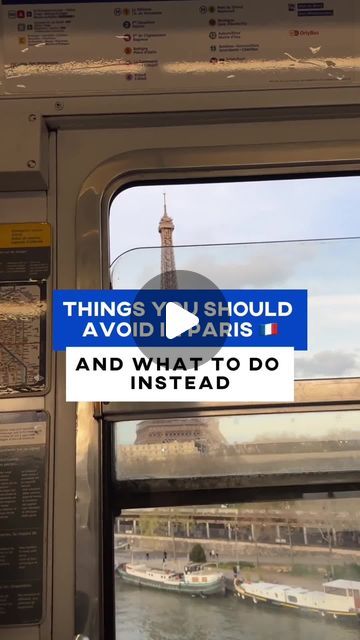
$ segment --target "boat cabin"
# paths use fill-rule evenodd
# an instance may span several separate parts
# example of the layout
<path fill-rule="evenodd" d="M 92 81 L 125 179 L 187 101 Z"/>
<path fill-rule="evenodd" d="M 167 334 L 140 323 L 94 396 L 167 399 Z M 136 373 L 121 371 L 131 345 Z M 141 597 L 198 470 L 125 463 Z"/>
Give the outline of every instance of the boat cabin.
<path fill-rule="evenodd" d="M 352 597 L 354 598 L 354 604 L 356 609 L 360 611 L 360 581 L 356 581 L 341 579 L 337 579 L 323 584 L 325 594 L 326 593 L 329 594 L 345 596 Z"/>
<path fill-rule="evenodd" d="M 325 593 L 336 595 L 349 596 L 353 596 L 357 598 L 360 603 L 360 581 L 354 581 L 341 579 L 337 579 L 323 584 Z"/>
<path fill-rule="evenodd" d="M 192 563 L 187 565 L 184 568 L 184 573 L 187 574 L 195 572 L 199 572 L 203 570 L 205 566 L 199 563 Z"/>

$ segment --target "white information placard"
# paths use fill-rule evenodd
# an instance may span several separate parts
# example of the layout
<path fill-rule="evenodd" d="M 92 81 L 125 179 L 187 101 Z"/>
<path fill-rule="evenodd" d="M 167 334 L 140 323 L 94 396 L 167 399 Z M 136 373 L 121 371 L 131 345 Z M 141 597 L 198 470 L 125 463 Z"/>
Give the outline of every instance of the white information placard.
<path fill-rule="evenodd" d="M 47 460 L 47 426 L 48 418 L 45 412 L 25 412 L 14 413 L 0 413 L 0 475 L 1 497 L 0 542 L 1 595 L 0 618 L 0 627 L 39 624 L 42 619 L 44 610 L 44 569 L 46 530 L 47 476 L 46 470 Z"/>
<path fill-rule="evenodd" d="M 5 1 L 1 7 L 4 29 L 4 80 L 0 92 L 4 94 L 39 95 L 127 94 L 136 92 L 233 91 L 259 89 L 349 86 L 359 83 L 360 39 L 355 35 L 359 32 L 360 4 L 355 0 L 324 0 L 320 2 L 289 2 L 285 0 L 250 0 L 214 3 L 201 0 L 176 0 L 101 2 L 42 3 Z"/>

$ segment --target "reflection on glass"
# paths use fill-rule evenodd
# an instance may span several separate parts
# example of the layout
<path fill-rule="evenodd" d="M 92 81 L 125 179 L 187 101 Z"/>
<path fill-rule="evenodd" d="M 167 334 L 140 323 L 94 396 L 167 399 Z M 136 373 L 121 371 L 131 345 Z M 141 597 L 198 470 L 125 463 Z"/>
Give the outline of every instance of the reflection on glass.
<path fill-rule="evenodd" d="M 359 470 L 360 460 L 360 436 L 359 411 L 322 411 L 316 412 L 205 417 L 154 419 L 139 421 L 118 422 L 115 426 L 116 442 L 116 465 L 118 479 L 145 478 L 245 474 L 303 473 L 314 471 Z"/>
<path fill-rule="evenodd" d="M 116 624 L 118 638 L 150 640 L 194 640 L 198 638 L 205 640 L 280 640 L 308 638 L 338 640 L 355 640 L 358 636 L 360 604 L 360 501 L 358 497 L 261 503 L 125 510 L 115 523 Z"/>
<path fill-rule="evenodd" d="M 250 289 L 307 289 L 309 298 L 308 318 L 309 336 L 307 352 L 297 352 L 295 359 L 295 374 L 297 379 L 330 378 L 360 376 L 360 356 L 359 337 L 360 315 L 360 239 L 348 239 L 296 242 L 279 242 L 246 245 L 242 244 L 202 246 L 174 247 L 176 269 L 195 271 L 212 280 L 219 288 Z M 112 270 L 112 285 L 114 289 L 129 288 L 141 288 L 149 279 L 159 274 L 161 261 L 161 248 L 136 249 L 126 253 L 116 260 Z M 181 280 L 177 285 L 181 289 Z"/>

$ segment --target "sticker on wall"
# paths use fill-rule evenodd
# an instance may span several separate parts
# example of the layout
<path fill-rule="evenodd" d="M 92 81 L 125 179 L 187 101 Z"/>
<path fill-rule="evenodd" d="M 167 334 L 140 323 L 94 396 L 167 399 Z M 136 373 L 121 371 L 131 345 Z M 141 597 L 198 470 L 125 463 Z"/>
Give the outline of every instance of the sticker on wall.
<path fill-rule="evenodd" d="M 43 614 L 44 582 L 44 561 L 46 470 L 47 413 L 43 412 L 0 413 L 0 471 L 1 493 L 0 549 L 1 594 L 0 605 L 0 627 L 7 626 L 36 624 L 40 622 Z"/>
<path fill-rule="evenodd" d="M 44 392 L 46 385 L 46 334 L 47 302 L 47 280 L 50 274 L 51 250 L 51 234 L 50 225 L 46 223 L 26 223 L 22 224 L 0 224 L 0 392 L 0 396 L 13 396 Z"/>

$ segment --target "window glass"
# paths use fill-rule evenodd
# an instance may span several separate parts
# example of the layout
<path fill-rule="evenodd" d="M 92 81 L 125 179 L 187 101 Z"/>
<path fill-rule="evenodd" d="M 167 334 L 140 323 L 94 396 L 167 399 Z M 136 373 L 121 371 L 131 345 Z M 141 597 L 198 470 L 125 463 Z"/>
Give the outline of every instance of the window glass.
<path fill-rule="evenodd" d="M 360 496 L 344 498 L 233 504 L 125 510 L 115 522 L 116 637 L 131 640 L 278 640 L 284 638 L 324 640 L 355 640 L 358 636 L 358 614 L 360 610 Z M 360 376 L 360 353 L 358 335 L 360 323 L 360 229 L 358 213 L 360 177 L 328 178 L 140 186 L 125 190 L 114 199 L 110 213 L 111 284 L 115 288 L 139 288 L 162 270 L 159 221 L 165 214 L 174 220 L 172 241 L 176 268 L 198 271 L 221 288 L 305 288 L 309 290 L 309 351 L 295 354 L 296 379 L 355 377 Z M 200 477 L 252 475 L 271 479 L 283 473 L 358 471 L 360 454 L 359 413 L 353 410 L 321 411 L 177 418 L 156 418 L 118 422 L 114 425 L 116 476 L 118 481 L 186 477 Z"/>
<path fill-rule="evenodd" d="M 284 640 L 290 637 L 296 640 L 327 638 L 331 640 L 354 640 L 358 638 L 358 612 L 360 604 L 357 596 L 342 593 L 340 585 L 360 586 L 360 502 L 358 497 L 273 502 L 125 510 L 115 523 L 116 623 L 117 638 L 149 640 L 219 640 Z"/>
<path fill-rule="evenodd" d="M 179 184 L 145 185 L 129 188 L 119 193 L 112 202 L 110 213 L 110 257 L 111 263 L 124 252 L 134 248 L 159 246 L 158 224 L 163 212 L 163 193 L 166 193 L 167 213 L 172 217 L 175 227 L 173 237 L 175 245 L 230 243 L 242 243 L 358 236 L 360 229 L 358 206 L 360 187 L 360 176 L 342 176 L 325 178 L 280 179 L 247 181 L 217 182 L 202 184 Z"/>
<path fill-rule="evenodd" d="M 323 639 L 325 621 L 327 640 L 355 640 L 358 636 L 358 613 L 360 609 L 360 501 L 358 496 L 346 499 L 289 501 L 125 510 L 115 522 L 116 637 L 132 640 L 233 640 Z M 198 271 L 223 288 L 305 288 L 309 290 L 309 352 L 296 354 L 296 375 L 297 379 L 355 377 L 360 374 L 360 353 L 358 337 L 360 314 L 360 282 L 358 198 L 360 179 L 356 177 L 141 186 L 122 191 L 112 202 L 110 217 L 111 284 L 115 288 L 139 288 L 161 271 L 161 238 L 158 232 L 161 216 L 171 216 L 175 227 L 172 239 L 176 268 Z M 319 411 L 295 413 L 173 418 L 157 418 L 116 422 L 114 427 L 116 474 L 118 481 L 184 477 L 198 478 L 213 476 L 243 476 L 272 477 L 284 473 L 357 471 L 360 465 L 359 411 Z"/>
<path fill-rule="evenodd" d="M 359 411 L 330 411 L 201 417 L 136 420 L 115 423 L 116 467 L 118 479 L 139 478 L 159 478 L 189 476 L 254 475 L 260 474 L 273 475 L 287 473 L 306 473 L 314 470 L 319 472 L 347 470 L 357 471 L 360 461 L 360 430 Z"/>

